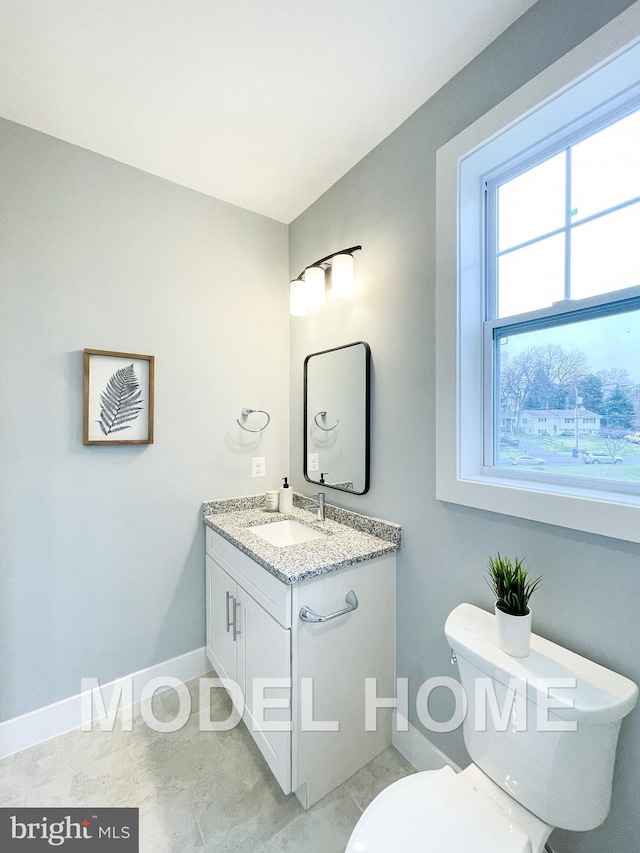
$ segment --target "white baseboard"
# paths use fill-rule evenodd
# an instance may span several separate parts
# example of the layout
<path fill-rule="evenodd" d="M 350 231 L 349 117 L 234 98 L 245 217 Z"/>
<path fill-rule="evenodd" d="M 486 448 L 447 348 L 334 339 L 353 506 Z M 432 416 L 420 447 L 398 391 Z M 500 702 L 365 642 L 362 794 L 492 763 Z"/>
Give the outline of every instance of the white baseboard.
<path fill-rule="evenodd" d="M 77 728 L 82 724 L 83 693 L 79 693 L 66 699 L 0 723 L 0 759 Z M 212 670 L 203 647 L 100 686 L 105 704 L 108 708 L 113 693 L 122 682 L 131 679 L 133 684 L 133 704 L 139 703 L 143 688 L 152 678 L 173 677 L 185 682 L 203 675 Z"/>
<path fill-rule="evenodd" d="M 401 715 L 394 711 L 394 717 L 392 737 L 392 742 L 395 748 L 419 771 L 440 769 L 447 765 L 451 766 L 456 772 L 460 772 L 460 768 L 435 746 L 429 740 L 426 736 L 419 731 Z"/>

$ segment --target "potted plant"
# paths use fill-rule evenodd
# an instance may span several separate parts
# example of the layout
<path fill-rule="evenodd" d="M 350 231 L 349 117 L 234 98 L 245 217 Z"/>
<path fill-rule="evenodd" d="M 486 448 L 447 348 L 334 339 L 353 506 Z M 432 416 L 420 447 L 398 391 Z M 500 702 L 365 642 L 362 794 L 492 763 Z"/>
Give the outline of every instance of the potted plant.
<path fill-rule="evenodd" d="M 531 611 L 529 607 L 529 598 L 539 586 L 543 578 L 529 579 L 528 570 L 523 567 L 524 560 L 516 556 L 514 564 L 509 557 L 504 557 L 498 552 L 496 557 L 488 559 L 488 583 L 495 597 L 495 610 L 499 643 L 504 652 L 516 657 L 525 657 L 529 654 L 531 630 Z"/>

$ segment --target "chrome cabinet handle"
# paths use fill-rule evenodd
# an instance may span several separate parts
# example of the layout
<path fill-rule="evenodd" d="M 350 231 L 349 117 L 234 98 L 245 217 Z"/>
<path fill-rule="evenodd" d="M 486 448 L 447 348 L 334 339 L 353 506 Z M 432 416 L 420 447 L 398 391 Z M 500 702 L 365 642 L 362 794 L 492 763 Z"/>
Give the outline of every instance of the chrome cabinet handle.
<path fill-rule="evenodd" d="M 229 591 L 226 591 L 226 620 L 227 624 L 226 628 L 227 634 L 232 627 L 232 621 L 230 617 L 230 601 L 234 598 Z"/>
<path fill-rule="evenodd" d="M 301 620 L 308 622 L 326 622 L 353 611 L 358 608 L 358 600 L 354 590 L 350 590 L 345 597 L 345 602 L 349 605 L 345 608 L 325 616 L 321 616 L 310 608 L 305 606 L 302 607 L 299 614 Z"/>
<path fill-rule="evenodd" d="M 239 601 L 234 600 L 233 611 L 233 640 L 236 641 L 237 637 L 241 632 L 241 630 L 238 626 L 237 621 L 238 623 L 237 615 L 238 617 L 238 609 L 241 605 Z"/>

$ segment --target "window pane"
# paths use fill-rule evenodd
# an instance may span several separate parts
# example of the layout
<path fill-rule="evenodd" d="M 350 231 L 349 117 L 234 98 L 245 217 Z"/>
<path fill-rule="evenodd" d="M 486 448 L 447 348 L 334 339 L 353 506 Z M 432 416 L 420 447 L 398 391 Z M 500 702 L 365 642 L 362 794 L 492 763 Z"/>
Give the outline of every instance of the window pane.
<path fill-rule="evenodd" d="M 526 331 L 496 339 L 497 386 L 500 390 L 500 407 L 494 416 L 495 466 L 534 471 L 541 473 L 640 483 L 640 314 L 639 310 L 598 317 L 551 328 Z"/>
<path fill-rule="evenodd" d="M 562 227 L 565 220 L 565 153 L 562 152 L 498 187 L 498 250 L 502 251 L 509 248 Z"/>
<path fill-rule="evenodd" d="M 572 229 L 571 246 L 571 297 L 577 299 L 633 286 L 640 285 L 640 202 L 579 226 Z"/>
<path fill-rule="evenodd" d="M 576 221 L 640 195 L 640 110 L 602 130 L 572 147 L 572 178 L 571 207 Z"/>
<path fill-rule="evenodd" d="M 550 306 L 553 302 L 564 299 L 564 233 L 540 241 L 502 256 L 498 260 L 498 318 Z"/>

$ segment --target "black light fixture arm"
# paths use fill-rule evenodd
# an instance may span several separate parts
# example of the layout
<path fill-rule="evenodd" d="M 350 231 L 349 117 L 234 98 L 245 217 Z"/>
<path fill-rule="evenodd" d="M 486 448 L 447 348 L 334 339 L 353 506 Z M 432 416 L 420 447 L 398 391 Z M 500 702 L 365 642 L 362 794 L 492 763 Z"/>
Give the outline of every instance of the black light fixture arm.
<path fill-rule="evenodd" d="M 357 251 L 362 249 L 361 244 L 353 247 L 337 251 L 306 266 L 297 277 L 295 281 L 302 280 L 305 272 L 309 267 L 314 267 L 319 266 L 329 261 L 338 255 L 345 254 L 352 254 Z"/>

